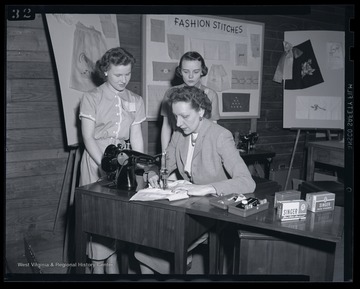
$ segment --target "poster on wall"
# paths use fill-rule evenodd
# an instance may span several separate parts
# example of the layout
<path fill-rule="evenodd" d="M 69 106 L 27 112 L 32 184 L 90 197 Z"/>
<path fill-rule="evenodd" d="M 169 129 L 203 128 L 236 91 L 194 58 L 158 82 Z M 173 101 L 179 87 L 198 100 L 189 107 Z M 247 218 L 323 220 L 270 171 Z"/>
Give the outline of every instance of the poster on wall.
<path fill-rule="evenodd" d="M 208 74 L 200 79 L 202 84 L 217 91 L 220 114 L 220 118 L 260 118 L 264 32 L 264 24 L 262 23 L 212 16 L 174 15 L 143 15 L 143 95 L 145 99 L 147 120 L 155 120 L 159 117 L 161 102 L 167 89 L 174 85 L 175 70 L 182 55 L 189 51 L 196 51 L 202 55 L 208 68 Z"/>
<path fill-rule="evenodd" d="M 285 41 L 300 52 L 298 57 L 294 57 L 292 69 L 292 77 L 284 80 L 283 125 L 284 128 L 317 129 L 344 129 L 344 107 L 345 93 L 344 89 L 345 77 L 345 32 L 341 31 L 314 31 L 285 31 L 284 36 Z"/>
<path fill-rule="evenodd" d="M 97 85 L 92 78 L 92 74 L 95 64 L 108 49 L 119 46 L 120 44 L 117 22 L 115 14 L 46 14 L 46 18 L 58 74 L 58 79 L 60 86 L 63 111 L 67 138 L 67 144 L 70 146 L 76 146 L 81 143 L 80 136 L 78 111 L 81 97 L 83 93 L 96 87 Z"/>

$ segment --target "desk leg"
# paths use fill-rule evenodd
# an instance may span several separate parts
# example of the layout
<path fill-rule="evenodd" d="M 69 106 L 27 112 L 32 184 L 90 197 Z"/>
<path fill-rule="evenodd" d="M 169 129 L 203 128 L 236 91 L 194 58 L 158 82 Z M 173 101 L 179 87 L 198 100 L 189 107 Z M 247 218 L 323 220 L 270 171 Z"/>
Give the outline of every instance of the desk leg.
<path fill-rule="evenodd" d="M 181 212 L 182 213 L 177 213 L 176 220 L 176 224 L 177 224 L 175 232 L 175 247 L 176 249 L 174 253 L 174 273 L 177 274 L 186 274 L 187 262 L 187 245 L 185 241 L 186 231 L 186 218 L 189 218 L 189 216 Z"/>
<path fill-rule="evenodd" d="M 272 158 L 267 158 L 265 164 L 264 163 L 265 169 L 265 178 L 268 179 L 270 178 L 270 169 L 272 161 Z"/>
<path fill-rule="evenodd" d="M 87 233 L 83 232 L 82 225 L 82 194 L 76 191 L 75 196 L 75 238 L 76 242 L 75 247 L 76 252 L 75 253 L 75 260 L 77 265 L 76 268 L 76 273 L 79 274 L 83 274 L 85 273 L 86 265 L 85 267 L 86 259 L 86 251 L 87 237 Z"/>
<path fill-rule="evenodd" d="M 219 251 L 219 233 L 218 224 L 214 226 L 213 226 L 211 230 L 209 232 L 209 274 L 219 274 L 219 271 L 222 270 L 222 261 L 220 266 L 219 261 L 219 257 L 220 257 L 218 253 Z"/>
<path fill-rule="evenodd" d="M 307 164 L 306 177 L 306 181 L 313 181 L 314 172 L 315 168 L 315 164 L 313 158 L 313 148 L 311 147 L 308 148 Z"/>
<path fill-rule="evenodd" d="M 120 273 L 123 274 L 128 274 L 129 262 L 129 255 L 128 250 L 132 250 L 132 247 L 128 246 L 129 245 L 124 242 L 120 241 L 117 241 L 118 263 L 119 261 L 120 267 Z"/>

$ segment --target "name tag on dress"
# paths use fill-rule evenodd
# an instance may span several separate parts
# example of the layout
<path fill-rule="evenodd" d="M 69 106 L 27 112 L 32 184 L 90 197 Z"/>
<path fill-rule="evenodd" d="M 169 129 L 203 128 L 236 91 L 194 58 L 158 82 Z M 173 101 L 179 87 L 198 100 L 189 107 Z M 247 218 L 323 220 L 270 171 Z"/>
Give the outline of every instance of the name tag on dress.
<path fill-rule="evenodd" d="M 135 112 L 136 111 L 136 107 L 135 103 L 125 101 L 121 101 L 123 102 L 123 108 L 127 111 L 131 112 Z"/>

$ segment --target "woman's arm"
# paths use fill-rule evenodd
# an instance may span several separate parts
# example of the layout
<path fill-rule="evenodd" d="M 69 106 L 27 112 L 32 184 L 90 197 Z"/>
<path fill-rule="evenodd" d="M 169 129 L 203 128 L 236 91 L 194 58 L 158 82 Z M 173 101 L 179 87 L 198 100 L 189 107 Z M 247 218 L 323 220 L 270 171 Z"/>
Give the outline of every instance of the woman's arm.
<path fill-rule="evenodd" d="M 132 149 L 139 152 L 144 153 L 144 143 L 142 131 L 141 127 L 141 123 L 137 123 L 139 124 L 135 124 L 130 127 L 130 142 Z"/>
<path fill-rule="evenodd" d="M 103 153 L 96 143 L 94 136 L 95 127 L 95 123 L 93 120 L 83 117 L 81 119 L 81 123 L 82 135 L 85 147 L 85 148 L 91 157 L 95 162 L 98 166 L 100 166 Z"/>
<path fill-rule="evenodd" d="M 172 129 L 170 125 L 168 117 L 165 117 L 164 115 L 161 131 L 161 148 L 163 152 L 167 147 L 169 144 L 171 137 L 172 133 Z"/>
<path fill-rule="evenodd" d="M 218 95 L 215 91 L 214 94 L 214 96 L 212 100 L 212 115 L 211 120 L 213 120 L 216 124 L 218 119 L 219 121 L 220 117 L 220 111 L 219 106 Z"/>
<path fill-rule="evenodd" d="M 226 131 L 217 139 L 217 151 L 221 157 L 223 165 L 225 169 L 231 178 L 223 181 L 212 183 L 216 190 L 218 195 L 225 194 L 236 193 L 236 192 L 244 194 L 248 193 L 252 193 L 255 189 L 256 185 L 247 166 L 241 157 L 239 152 L 236 148 L 234 140 L 232 135 L 230 131 Z"/>

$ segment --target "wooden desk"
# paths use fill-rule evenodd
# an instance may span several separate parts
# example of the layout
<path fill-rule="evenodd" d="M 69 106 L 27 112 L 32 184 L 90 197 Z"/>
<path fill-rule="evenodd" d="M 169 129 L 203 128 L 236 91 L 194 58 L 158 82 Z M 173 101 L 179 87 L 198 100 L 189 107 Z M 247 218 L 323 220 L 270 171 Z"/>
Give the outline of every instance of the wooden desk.
<path fill-rule="evenodd" d="M 198 198 L 191 198 L 174 202 L 163 201 L 151 202 L 128 202 L 133 193 L 121 192 L 118 190 L 108 188 L 97 183 L 92 184 L 76 188 L 75 193 L 75 200 L 76 218 L 75 222 L 76 252 L 76 260 L 77 264 L 86 264 L 86 252 L 87 234 L 90 233 L 110 237 L 122 241 L 164 250 L 170 252 L 174 253 L 175 260 L 174 267 L 175 272 L 179 274 L 186 274 L 187 249 L 190 244 L 207 231 L 215 224 L 215 220 L 209 219 L 199 219 L 198 217 L 186 214 L 186 207 Z M 121 262 L 121 272 L 127 275 L 127 259 L 125 255 Z M 76 273 L 85 273 L 85 266 L 77 266 Z"/>
<path fill-rule="evenodd" d="M 272 160 L 275 155 L 275 152 L 268 151 L 264 150 L 253 149 L 248 153 L 244 152 L 240 152 L 240 154 L 244 161 L 247 165 L 253 164 L 257 162 L 263 164 L 264 164 L 264 168 L 265 178 L 269 180 L 270 172 L 270 168 Z"/>
<path fill-rule="evenodd" d="M 268 210 L 246 217 L 241 217 L 233 214 L 209 204 L 209 198 L 204 197 L 198 200 L 187 209 L 188 214 L 210 218 L 229 223 L 238 224 L 237 228 L 252 232 L 254 234 L 260 234 L 264 236 L 268 236 L 267 240 L 263 238 L 264 242 L 272 238 L 275 238 L 282 241 L 283 249 L 280 256 L 272 256 L 273 259 L 269 260 L 267 271 L 262 273 L 268 274 L 279 268 L 271 268 L 277 258 L 284 258 L 288 254 L 294 254 L 294 247 L 296 247 L 295 252 L 299 255 L 293 256 L 293 260 L 296 260 L 300 262 L 297 273 L 310 276 L 310 281 L 333 281 L 333 276 L 336 244 L 341 240 L 343 234 L 344 218 L 343 207 L 335 207 L 335 211 L 322 213 L 315 213 L 308 211 L 306 220 L 282 222 L 276 218 L 276 212 L 271 202 Z M 267 246 L 267 250 L 271 250 L 268 244 L 263 244 L 254 238 L 253 243 L 255 246 Z M 211 243 L 210 250 L 216 251 L 218 246 L 216 240 Z M 294 274 L 294 272 L 284 270 L 281 272 L 276 272 L 276 274 Z M 247 256 L 248 250 L 241 252 L 245 258 L 251 259 L 251 256 Z M 244 270 L 242 273 L 253 274 L 257 273 Z M 292 251 L 286 252 L 290 247 Z M 254 256 L 254 258 L 262 258 L 259 256 Z M 212 270 L 218 271 L 218 267 Z M 263 199 L 263 195 L 258 197 Z M 268 255 L 262 257 L 270 257 Z M 267 254 L 272 253 L 268 251 Z"/>
<path fill-rule="evenodd" d="M 217 237 L 213 229 L 216 222 L 222 222 L 240 225 L 247 230 L 254 230 L 262 234 L 274 235 L 289 243 L 300 242 L 304 244 L 301 250 L 312 253 L 305 255 L 305 271 L 298 273 L 311 276 L 315 280 L 332 280 L 336 243 L 341 239 L 343 230 L 343 208 L 335 207 L 333 214 L 324 221 L 319 214 L 308 212 L 306 220 L 297 222 L 281 222 L 276 219 L 276 213 L 271 204 L 268 210 L 243 218 L 213 206 L 209 203 L 210 197 L 193 197 L 183 200 L 171 202 L 166 200 L 149 202 L 129 202 L 130 194 L 119 192 L 96 183 L 77 188 L 75 192 L 76 224 L 76 263 L 86 263 L 86 242 L 88 233 L 97 234 L 136 244 L 157 248 L 174 253 L 175 261 L 175 274 L 186 274 L 186 265 L 187 249 L 190 244 L 205 232 L 210 230 L 209 244 L 210 248 L 210 274 L 217 273 L 216 260 L 218 244 Z M 126 259 L 121 266 L 122 273 L 127 274 Z M 76 273 L 85 273 L 85 267 L 77 266 Z M 313 262 L 312 256 L 317 257 L 317 262 Z M 256 194 L 260 198 L 265 197 Z"/>
<path fill-rule="evenodd" d="M 321 141 L 317 142 L 308 142 L 307 168 L 306 179 L 308 181 L 313 181 L 314 177 L 315 163 L 317 162 L 330 165 L 344 168 L 344 143 L 339 141 Z"/>

